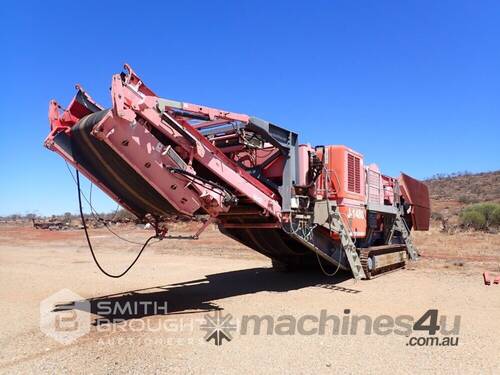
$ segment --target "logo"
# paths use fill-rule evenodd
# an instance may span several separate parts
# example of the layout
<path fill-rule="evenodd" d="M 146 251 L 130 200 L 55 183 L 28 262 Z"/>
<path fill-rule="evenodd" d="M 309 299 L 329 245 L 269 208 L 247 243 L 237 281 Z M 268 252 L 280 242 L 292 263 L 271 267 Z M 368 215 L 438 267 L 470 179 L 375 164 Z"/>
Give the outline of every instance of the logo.
<path fill-rule="evenodd" d="M 364 210 L 357 208 L 349 207 L 348 210 L 347 216 L 348 218 L 363 219 L 365 218 L 365 215 Z"/>
<path fill-rule="evenodd" d="M 67 345 L 73 342 L 90 331 L 90 302 L 84 299 L 84 298 L 68 289 L 63 289 L 40 302 L 40 328 L 43 333 L 62 344 Z"/>
<path fill-rule="evenodd" d="M 221 346 L 224 339 L 230 342 L 233 338 L 231 334 L 232 331 L 236 331 L 237 325 L 231 322 L 232 318 L 233 318 L 231 314 L 224 315 L 219 311 L 217 311 L 213 314 L 207 314 L 204 316 L 205 322 L 200 326 L 201 330 L 206 332 L 204 339 L 208 342 L 211 340 L 213 340 L 216 346 Z"/>

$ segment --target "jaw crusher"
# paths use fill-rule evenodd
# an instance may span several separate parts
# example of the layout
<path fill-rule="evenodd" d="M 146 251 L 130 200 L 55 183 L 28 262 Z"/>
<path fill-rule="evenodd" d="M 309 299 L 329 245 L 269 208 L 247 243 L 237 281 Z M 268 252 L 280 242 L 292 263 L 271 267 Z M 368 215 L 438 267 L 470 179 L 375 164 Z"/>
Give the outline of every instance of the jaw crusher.
<path fill-rule="evenodd" d="M 66 109 L 53 100 L 49 104 L 49 119 L 51 130 L 44 143 L 47 148 L 57 153 L 122 206 L 142 220 L 164 224 L 172 214 L 185 216 L 208 215 L 205 226 L 215 222 L 222 233 L 270 258 L 274 267 L 279 270 L 290 270 L 321 266 L 324 272 L 343 270 L 351 272 L 355 279 L 368 279 L 404 266 L 409 259 L 416 260 L 418 253 L 410 238 L 410 230 L 428 230 L 430 215 L 429 193 L 425 184 L 405 174 L 395 178 L 383 175 L 376 164 L 365 164 L 363 155 L 345 146 L 337 145 L 315 146 L 299 143 L 298 134 L 267 121 L 247 115 L 158 97 L 129 66 L 125 65 L 124 72 L 113 76 L 111 86 L 112 107 L 107 109 L 98 104 L 78 84 L 76 95 Z"/>

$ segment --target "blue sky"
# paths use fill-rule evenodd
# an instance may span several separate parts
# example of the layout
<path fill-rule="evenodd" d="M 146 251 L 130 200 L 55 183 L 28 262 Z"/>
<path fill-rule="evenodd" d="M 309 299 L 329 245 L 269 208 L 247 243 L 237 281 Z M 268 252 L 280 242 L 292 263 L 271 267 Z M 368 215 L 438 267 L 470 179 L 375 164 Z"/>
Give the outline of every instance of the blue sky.
<path fill-rule="evenodd" d="M 73 84 L 80 83 L 99 103 L 110 105 L 109 90 L 111 75 L 120 71 L 123 63 L 128 62 L 157 93 L 164 97 L 198 103 L 254 115 L 299 132 L 301 141 L 313 144 L 345 144 L 363 153 L 366 161 L 378 163 L 386 174 L 396 175 L 402 170 L 418 178 L 424 178 L 440 172 L 497 170 L 500 166 L 500 1 L 490 1 L 396 1 L 233 1 L 129 2 L 123 1 L 11 2 L 1 7 L 2 22 L 0 26 L 2 88 L 0 92 L 1 127 L 0 148 L 0 215 L 32 212 L 43 214 L 78 211 L 75 188 L 62 159 L 42 147 L 42 142 L 49 130 L 47 115 L 48 101 L 53 97 L 65 106 L 75 93 Z M 101 194 L 96 198 L 95 205 L 99 211 L 112 210 L 116 205 Z"/>

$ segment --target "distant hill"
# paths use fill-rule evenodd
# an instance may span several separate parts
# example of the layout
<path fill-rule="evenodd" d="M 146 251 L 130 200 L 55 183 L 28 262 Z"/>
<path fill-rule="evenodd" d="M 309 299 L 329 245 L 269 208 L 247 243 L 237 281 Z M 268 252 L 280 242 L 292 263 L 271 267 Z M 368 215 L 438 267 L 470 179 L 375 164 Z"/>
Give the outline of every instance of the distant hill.
<path fill-rule="evenodd" d="M 434 201 L 455 201 L 464 204 L 468 204 L 482 202 L 500 202 L 500 170 L 497 171 L 474 174 L 464 173 L 460 173 L 449 175 L 438 175 L 423 182 L 428 185 L 431 198 Z"/>
<path fill-rule="evenodd" d="M 456 173 L 449 175 L 439 175 L 424 181 L 429 188 L 433 225 L 438 225 L 444 231 L 450 232 L 459 228 L 460 221 L 459 214 L 465 207 L 475 203 L 492 202 L 500 203 L 500 171 L 495 171 L 475 174 L 467 173 Z"/>

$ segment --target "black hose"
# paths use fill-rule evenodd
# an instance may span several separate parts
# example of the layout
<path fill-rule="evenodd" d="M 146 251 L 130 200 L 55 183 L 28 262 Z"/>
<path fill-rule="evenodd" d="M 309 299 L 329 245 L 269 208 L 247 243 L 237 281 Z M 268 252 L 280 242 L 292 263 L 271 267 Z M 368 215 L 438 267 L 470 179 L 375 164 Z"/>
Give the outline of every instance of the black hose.
<path fill-rule="evenodd" d="M 142 241 L 141 243 L 134 241 L 129 240 L 119 235 L 111 229 L 108 223 L 104 219 L 99 216 L 97 211 L 93 206 L 91 200 L 91 195 L 89 200 L 84 193 L 81 193 L 84 199 L 87 203 L 89 205 L 92 216 L 99 222 L 103 223 L 104 227 L 112 234 L 116 237 L 123 241 L 134 244 L 138 245 L 142 245 Z M 71 170 L 67 161 L 65 161 L 67 169 L 73 180 L 76 186 L 78 186 L 77 181 Z M 111 221 L 115 219 L 117 213 L 120 206 L 117 203 L 117 207 Z M 91 192 L 92 190 L 92 182 L 91 184 Z"/>
<path fill-rule="evenodd" d="M 151 240 L 158 237 L 158 233 L 148 238 L 135 258 L 131 264 L 121 273 L 117 275 L 112 274 L 103 269 L 103 268 L 98 261 L 95 254 L 90 240 L 86 223 L 83 212 L 81 196 L 81 190 L 80 185 L 79 172 L 76 168 L 76 175 L 78 194 L 78 198 L 80 215 L 86 238 L 92 257 L 96 265 L 103 274 L 111 278 L 120 278 L 126 274 L 135 264 L 138 260 L 145 249 Z"/>

